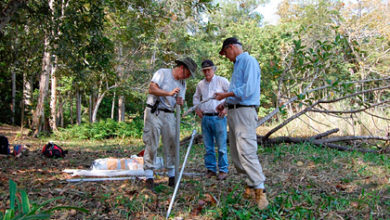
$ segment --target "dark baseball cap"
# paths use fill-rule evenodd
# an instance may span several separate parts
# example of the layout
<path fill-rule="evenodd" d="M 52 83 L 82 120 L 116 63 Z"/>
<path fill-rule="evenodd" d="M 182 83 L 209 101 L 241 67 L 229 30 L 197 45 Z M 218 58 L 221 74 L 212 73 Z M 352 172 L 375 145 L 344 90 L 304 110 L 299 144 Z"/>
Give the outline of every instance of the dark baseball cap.
<path fill-rule="evenodd" d="M 179 64 L 183 64 L 190 72 L 192 77 L 195 77 L 195 75 L 197 68 L 197 63 L 196 65 L 195 61 L 188 57 L 184 57 L 186 58 L 183 58 L 175 60 L 176 63 Z"/>
<path fill-rule="evenodd" d="M 207 69 L 211 67 L 215 67 L 214 63 L 210 60 L 207 59 L 203 61 L 201 65 L 202 69 L 203 71 L 203 69 Z"/>
<path fill-rule="evenodd" d="M 229 45 L 233 44 L 237 44 L 242 45 L 242 44 L 238 39 L 234 37 L 230 37 L 230 38 L 225 39 L 222 46 L 221 50 L 219 52 L 220 55 L 223 55 L 223 52 L 225 48 Z"/>

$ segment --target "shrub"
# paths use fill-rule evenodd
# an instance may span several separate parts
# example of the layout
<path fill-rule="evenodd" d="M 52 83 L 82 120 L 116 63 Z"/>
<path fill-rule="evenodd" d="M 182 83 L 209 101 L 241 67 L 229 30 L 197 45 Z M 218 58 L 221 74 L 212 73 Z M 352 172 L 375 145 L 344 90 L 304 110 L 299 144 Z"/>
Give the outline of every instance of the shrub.
<path fill-rule="evenodd" d="M 143 129 L 143 119 L 140 117 L 135 117 L 130 123 L 126 122 L 117 122 L 111 119 L 102 120 L 98 122 L 94 123 L 89 123 L 78 125 L 71 126 L 67 128 L 62 128 L 57 132 L 53 134 L 56 138 L 64 140 L 69 139 L 88 139 L 99 140 L 118 137 L 123 138 L 127 137 L 138 138 L 142 137 Z"/>

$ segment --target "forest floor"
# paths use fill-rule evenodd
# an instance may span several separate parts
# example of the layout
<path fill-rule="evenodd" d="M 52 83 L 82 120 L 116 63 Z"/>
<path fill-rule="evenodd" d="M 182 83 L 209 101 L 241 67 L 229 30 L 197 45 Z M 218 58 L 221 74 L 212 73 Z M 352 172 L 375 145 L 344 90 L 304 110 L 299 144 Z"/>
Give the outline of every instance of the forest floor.
<path fill-rule="evenodd" d="M 266 184 L 268 197 L 270 202 L 268 209 L 261 211 L 252 203 L 242 197 L 245 182 L 243 177 L 238 175 L 231 164 L 229 177 L 222 182 L 214 178 L 208 179 L 204 176 L 183 177 L 171 215 L 172 219 L 387 219 L 390 215 L 390 157 L 384 154 L 365 154 L 354 152 L 341 152 L 334 150 L 320 148 L 306 144 L 298 145 L 282 145 L 264 148 L 259 148 L 258 154 L 267 178 Z M 110 157 L 123 158 L 139 153 L 143 148 L 142 141 L 133 139 L 113 139 L 101 141 L 70 140 L 66 142 L 51 140 L 55 143 L 69 151 L 65 158 L 51 159 L 42 156 L 40 150 L 50 139 L 37 139 L 21 135 L 19 128 L 5 125 L 1 125 L 0 134 L 7 136 L 11 144 L 27 144 L 31 147 L 29 153 L 24 153 L 20 158 L 8 157 L 0 157 L 0 213 L 9 208 L 9 179 L 14 180 L 18 186 L 26 191 L 31 202 L 38 204 L 60 196 L 59 200 L 49 203 L 46 208 L 58 206 L 73 206 L 88 209 L 88 213 L 71 210 L 58 210 L 53 213 L 52 219 L 164 219 L 174 189 L 167 186 L 168 177 L 162 175 L 155 178 L 159 185 L 154 193 L 144 188 L 144 181 L 139 179 L 120 181 L 88 182 L 70 183 L 65 180 L 71 177 L 62 171 L 66 169 L 89 169 L 94 159 Z M 193 145 L 185 171 L 204 174 L 205 170 L 203 163 L 203 146 Z M 183 146 L 181 153 L 185 151 Z"/>

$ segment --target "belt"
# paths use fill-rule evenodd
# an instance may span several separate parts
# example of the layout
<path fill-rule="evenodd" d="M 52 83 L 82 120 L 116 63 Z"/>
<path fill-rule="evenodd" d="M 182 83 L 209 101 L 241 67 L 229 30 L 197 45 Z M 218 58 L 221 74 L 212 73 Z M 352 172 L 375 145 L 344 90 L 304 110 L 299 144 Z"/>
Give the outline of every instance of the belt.
<path fill-rule="evenodd" d="M 250 107 L 257 108 L 257 106 L 255 105 L 248 105 L 234 104 L 229 104 L 227 105 L 228 109 L 234 109 L 244 107 Z"/>
<path fill-rule="evenodd" d="M 174 111 L 172 110 L 159 108 L 156 110 L 165 112 L 170 113 L 174 113 Z M 148 109 L 149 108 L 152 108 L 153 106 L 149 104 L 147 104 Z"/>
<path fill-rule="evenodd" d="M 218 113 L 203 113 L 204 116 L 218 116 Z"/>

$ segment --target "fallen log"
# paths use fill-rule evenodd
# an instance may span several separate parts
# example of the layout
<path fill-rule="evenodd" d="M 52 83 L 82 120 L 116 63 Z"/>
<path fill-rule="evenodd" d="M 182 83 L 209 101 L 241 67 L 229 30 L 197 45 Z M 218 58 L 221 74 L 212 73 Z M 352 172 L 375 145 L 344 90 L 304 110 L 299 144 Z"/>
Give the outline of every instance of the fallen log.
<path fill-rule="evenodd" d="M 356 148 L 335 144 L 335 142 L 342 142 L 344 143 L 352 141 L 376 140 L 385 141 L 390 141 L 390 137 L 370 136 L 343 136 L 324 138 L 339 131 L 339 129 L 337 128 L 331 130 L 309 137 L 292 137 L 284 136 L 272 138 L 268 138 L 265 136 L 257 135 L 257 143 L 265 147 L 271 147 L 279 144 L 288 143 L 298 144 L 303 143 L 310 143 L 316 146 L 320 147 L 324 147 L 341 151 L 356 151 L 364 153 L 389 153 L 389 150 L 382 149 L 374 150 L 376 149 Z M 202 134 L 197 134 L 194 139 L 194 144 L 199 144 L 203 143 Z M 183 145 L 187 144 L 191 137 L 186 137 L 181 140 L 180 144 Z"/>

